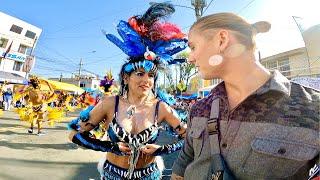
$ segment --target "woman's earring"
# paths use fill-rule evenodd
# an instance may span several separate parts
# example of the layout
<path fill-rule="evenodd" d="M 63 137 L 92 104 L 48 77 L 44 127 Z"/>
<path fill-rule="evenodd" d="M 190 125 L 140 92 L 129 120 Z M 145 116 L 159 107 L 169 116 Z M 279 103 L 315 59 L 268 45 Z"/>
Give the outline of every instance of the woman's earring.
<path fill-rule="evenodd" d="M 127 94 L 128 88 L 128 84 L 124 84 L 123 91 L 123 95 L 124 99 L 127 99 L 128 98 Z"/>
<path fill-rule="evenodd" d="M 223 60 L 223 57 L 219 54 L 215 55 L 214 55 L 209 58 L 208 62 L 210 66 L 216 66 L 221 64 Z"/>

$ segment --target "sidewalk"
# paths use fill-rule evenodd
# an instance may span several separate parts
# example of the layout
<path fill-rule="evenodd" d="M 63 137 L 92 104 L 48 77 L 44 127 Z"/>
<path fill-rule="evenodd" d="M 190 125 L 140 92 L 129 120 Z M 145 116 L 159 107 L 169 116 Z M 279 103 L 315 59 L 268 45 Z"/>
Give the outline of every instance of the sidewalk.
<path fill-rule="evenodd" d="M 28 123 L 18 120 L 18 116 L 13 112 L 5 111 L 0 120 L 0 179 L 5 180 L 20 180 L 24 179 L 36 180 L 40 179 L 59 180 L 68 180 L 73 179 L 77 180 L 100 179 L 96 167 L 97 162 L 103 155 L 103 153 L 90 150 L 86 150 L 79 148 L 68 141 L 68 132 L 66 128 L 67 122 L 62 122 L 57 124 L 53 127 L 44 124 L 44 130 L 47 134 L 43 136 L 38 136 L 35 134 L 28 134 L 27 130 L 29 126 Z"/>

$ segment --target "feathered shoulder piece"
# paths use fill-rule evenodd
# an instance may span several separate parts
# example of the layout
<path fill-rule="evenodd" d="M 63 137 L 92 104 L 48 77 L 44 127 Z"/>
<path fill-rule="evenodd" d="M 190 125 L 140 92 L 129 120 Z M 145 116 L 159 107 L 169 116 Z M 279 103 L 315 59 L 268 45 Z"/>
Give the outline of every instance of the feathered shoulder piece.
<path fill-rule="evenodd" d="M 166 103 L 171 106 L 172 105 L 176 104 L 176 101 L 173 95 L 169 94 L 163 90 L 159 89 L 157 89 L 157 98 L 158 98 L 162 101 Z"/>
<path fill-rule="evenodd" d="M 150 61 L 157 61 L 163 64 L 170 64 L 174 60 L 171 56 L 181 51 L 187 47 L 187 40 L 184 35 L 176 25 L 163 21 L 168 17 L 175 12 L 173 5 L 168 3 L 155 3 L 142 15 L 131 16 L 127 22 L 122 20 L 118 23 L 117 28 L 118 34 L 120 35 L 121 39 L 112 34 L 105 34 L 107 39 L 109 40 L 117 46 L 126 54 L 129 56 L 129 61 L 143 58 Z"/>

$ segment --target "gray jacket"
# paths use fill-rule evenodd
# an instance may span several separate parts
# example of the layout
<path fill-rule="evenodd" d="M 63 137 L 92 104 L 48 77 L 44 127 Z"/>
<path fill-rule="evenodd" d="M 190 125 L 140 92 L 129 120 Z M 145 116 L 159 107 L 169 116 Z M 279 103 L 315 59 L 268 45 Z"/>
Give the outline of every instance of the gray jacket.
<path fill-rule="evenodd" d="M 275 71 L 272 78 L 255 92 L 251 95 L 232 111 L 228 110 L 228 102 L 223 82 L 213 89 L 210 95 L 198 102 L 192 107 L 188 124 L 187 135 L 184 146 L 173 166 L 173 173 L 183 177 L 187 180 L 206 180 L 212 178 L 212 169 L 211 164 L 212 159 L 207 122 L 210 116 L 211 104 L 214 99 L 219 98 L 220 103 L 219 108 L 219 113 L 220 147 L 221 153 L 234 176 L 238 179 L 308 179 L 309 170 L 318 162 L 320 142 L 319 141 L 319 118 L 320 92 L 295 83 L 290 82 L 283 76 L 279 72 Z"/>

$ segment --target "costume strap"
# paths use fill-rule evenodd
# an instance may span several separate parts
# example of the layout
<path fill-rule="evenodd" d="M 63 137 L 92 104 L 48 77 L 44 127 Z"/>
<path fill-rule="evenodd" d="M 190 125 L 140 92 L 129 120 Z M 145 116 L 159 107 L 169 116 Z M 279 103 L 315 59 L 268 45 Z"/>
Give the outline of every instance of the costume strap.
<path fill-rule="evenodd" d="M 180 140 L 176 142 L 171 144 L 167 144 L 160 147 L 152 154 L 155 156 L 166 154 L 169 154 L 177 151 L 182 149 L 184 142 L 183 138 L 182 140 L 181 138 Z"/>

